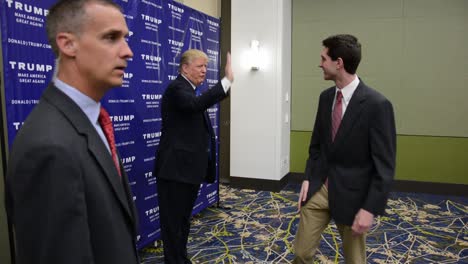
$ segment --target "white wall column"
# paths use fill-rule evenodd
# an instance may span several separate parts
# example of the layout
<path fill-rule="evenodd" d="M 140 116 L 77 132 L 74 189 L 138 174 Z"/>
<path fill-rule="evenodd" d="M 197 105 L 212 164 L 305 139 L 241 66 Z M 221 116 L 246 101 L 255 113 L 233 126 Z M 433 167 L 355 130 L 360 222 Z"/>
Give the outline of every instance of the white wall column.
<path fill-rule="evenodd" d="M 231 6 L 231 47 L 233 68 L 235 76 L 234 84 L 231 90 L 231 145 L 230 174 L 234 177 L 279 181 L 289 172 L 290 130 L 291 66 L 291 0 L 233 0 Z M 250 64 L 252 57 L 250 46 L 252 40 L 259 40 L 259 70 L 252 70 Z"/>

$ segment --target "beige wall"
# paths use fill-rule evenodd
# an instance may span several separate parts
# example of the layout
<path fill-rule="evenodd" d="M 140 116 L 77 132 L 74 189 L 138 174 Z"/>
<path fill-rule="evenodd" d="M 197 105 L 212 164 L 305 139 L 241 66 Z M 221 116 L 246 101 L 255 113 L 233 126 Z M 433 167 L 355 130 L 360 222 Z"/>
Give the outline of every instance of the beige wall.
<path fill-rule="evenodd" d="M 395 109 L 398 133 L 408 135 L 422 135 L 468 137 L 468 123 L 466 119 L 468 112 L 468 106 L 465 102 L 468 97 L 468 34 L 468 0 L 356 0 L 352 1 L 304 0 L 293 0 L 293 51 L 292 129 L 299 131 L 310 131 L 315 117 L 319 93 L 334 83 L 322 81 L 322 71 L 317 67 L 319 63 L 319 54 L 322 48 L 321 41 L 329 35 L 340 33 L 349 33 L 358 36 L 363 47 L 363 57 L 357 73 L 365 83 L 379 90 L 392 101 Z"/>
<path fill-rule="evenodd" d="M 218 18 L 221 16 L 221 0 L 175 0 L 178 2 L 209 15 Z"/>
<path fill-rule="evenodd" d="M 468 144 L 468 123 L 466 119 L 468 112 L 468 106 L 465 102 L 468 95 L 468 7 L 467 0 L 355 0 L 351 1 L 307 0 L 292 0 L 293 8 L 292 70 L 292 120 L 291 143 L 291 172 L 304 172 L 311 132 L 317 109 L 318 97 L 322 90 L 334 84 L 323 80 L 321 70 L 317 67 L 320 59 L 319 54 L 322 48 L 321 41 L 329 35 L 340 33 L 351 33 L 359 38 L 363 46 L 363 58 L 357 73 L 365 82 L 385 94 L 394 104 L 397 126 L 397 166 L 396 179 L 427 182 L 468 184 L 468 165 L 466 161 L 466 151 Z"/>

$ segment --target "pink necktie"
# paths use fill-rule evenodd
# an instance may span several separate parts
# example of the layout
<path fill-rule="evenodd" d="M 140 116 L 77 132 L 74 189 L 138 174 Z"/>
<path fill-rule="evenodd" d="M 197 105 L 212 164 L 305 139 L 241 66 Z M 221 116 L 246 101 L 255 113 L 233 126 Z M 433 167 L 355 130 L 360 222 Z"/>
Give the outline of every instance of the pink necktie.
<path fill-rule="evenodd" d="M 334 141 L 335 137 L 341 122 L 342 118 L 342 96 L 343 98 L 341 91 L 337 91 L 335 103 L 332 114 L 332 141 Z"/>
<path fill-rule="evenodd" d="M 108 142 L 111 152 L 112 158 L 118 172 L 119 176 L 121 176 L 121 173 L 117 155 L 114 133 L 112 123 L 109 116 L 108 112 L 102 107 L 100 109 L 100 113 L 98 119 L 98 121 L 102 128 L 105 136 Z"/>

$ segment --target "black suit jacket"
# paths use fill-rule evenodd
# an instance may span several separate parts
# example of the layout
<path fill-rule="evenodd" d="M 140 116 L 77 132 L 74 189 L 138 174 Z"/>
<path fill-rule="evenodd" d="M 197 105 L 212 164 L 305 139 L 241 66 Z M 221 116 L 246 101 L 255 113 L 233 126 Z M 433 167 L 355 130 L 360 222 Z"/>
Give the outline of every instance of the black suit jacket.
<path fill-rule="evenodd" d="M 50 264 L 97 263 L 102 264 L 117 263 L 126 264 L 139 263 L 135 245 L 136 231 L 136 213 L 126 174 L 121 164 L 122 179 L 118 174 L 109 152 L 88 118 L 71 99 L 53 85 L 49 85 L 43 94 L 38 104 L 33 110 L 18 133 L 12 146 L 7 169 L 6 189 L 8 214 L 13 223 L 16 241 L 17 264 Z"/>
<path fill-rule="evenodd" d="M 382 95 L 360 81 L 347 107 L 334 142 L 331 137 L 331 125 L 332 107 L 336 88 L 332 87 L 322 92 L 320 96 L 318 109 L 309 149 L 309 157 L 307 161 L 305 175 L 309 183 L 308 199 L 318 191 L 328 176 L 329 203 L 331 216 L 337 223 L 351 225 L 357 212 L 362 208 L 376 215 L 383 215 L 395 170 L 396 140 L 395 122 L 392 104 Z"/>
<path fill-rule="evenodd" d="M 155 169 L 154 174 L 160 178 L 181 182 L 193 184 L 199 184 L 204 181 L 211 182 L 215 181 L 216 150 L 216 143 L 215 136 L 210 121 L 206 112 L 207 109 L 227 96 L 220 82 L 197 97 L 193 87 L 183 76 L 179 75 L 176 79 L 170 83 L 163 96 L 161 109 L 162 119 L 162 133 L 160 143 L 156 157 Z M 210 154 L 206 151 L 211 147 Z"/>

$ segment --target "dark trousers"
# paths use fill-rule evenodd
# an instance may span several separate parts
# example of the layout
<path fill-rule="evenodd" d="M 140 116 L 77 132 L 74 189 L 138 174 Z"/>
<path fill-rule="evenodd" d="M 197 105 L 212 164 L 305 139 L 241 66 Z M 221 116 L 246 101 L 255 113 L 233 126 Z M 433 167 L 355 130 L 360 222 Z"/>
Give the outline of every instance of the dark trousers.
<path fill-rule="evenodd" d="M 158 178 L 157 186 L 159 203 L 160 222 L 164 253 L 165 264 L 182 264 L 191 263 L 191 262 L 187 255 L 187 243 L 190 230 L 190 222 L 192 209 L 198 194 L 200 184 L 191 184 L 162 179 Z"/>

